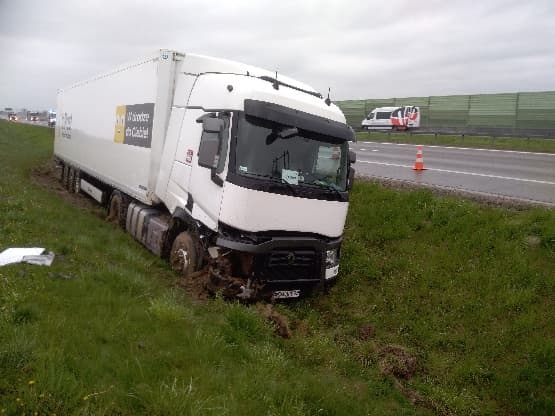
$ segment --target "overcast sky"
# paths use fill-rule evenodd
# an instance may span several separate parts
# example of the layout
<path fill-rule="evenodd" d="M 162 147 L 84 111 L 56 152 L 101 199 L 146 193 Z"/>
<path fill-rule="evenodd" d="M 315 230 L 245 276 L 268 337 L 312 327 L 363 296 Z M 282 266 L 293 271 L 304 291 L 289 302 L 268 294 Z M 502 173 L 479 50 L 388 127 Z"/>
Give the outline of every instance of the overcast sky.
<path fill-rule="evenodd" d="M 254 1 L 184 0 L 166 1 L 100 0 L 96 1 L 78 0 L 0 0 L 0 107 L 44 109 L 54 106 L 57 89 L 161 48 L 168 48 L 231 59 L 273 70 L 308 84 L 325 93 L 330 86 L 332 100 L 502 92 L 555 90 L 555 0 L 490 0 L 453 2 L 444 0 L 324 1 L 288 0 Z"/>

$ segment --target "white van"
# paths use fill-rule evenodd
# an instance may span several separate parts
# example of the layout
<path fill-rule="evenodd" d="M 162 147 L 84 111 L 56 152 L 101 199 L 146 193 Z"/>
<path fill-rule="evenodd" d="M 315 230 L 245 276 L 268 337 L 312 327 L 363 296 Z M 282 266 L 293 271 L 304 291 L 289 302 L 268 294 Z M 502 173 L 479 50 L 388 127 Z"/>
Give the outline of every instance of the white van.
<path fill-rule="evenodd" d="M 416 106 L 402 106 L 398 107 L 380 107 L 371 111 L 361 124 L 362 128 L 370 130 L 406 130 L 420 127 L 420 109 Z"/>

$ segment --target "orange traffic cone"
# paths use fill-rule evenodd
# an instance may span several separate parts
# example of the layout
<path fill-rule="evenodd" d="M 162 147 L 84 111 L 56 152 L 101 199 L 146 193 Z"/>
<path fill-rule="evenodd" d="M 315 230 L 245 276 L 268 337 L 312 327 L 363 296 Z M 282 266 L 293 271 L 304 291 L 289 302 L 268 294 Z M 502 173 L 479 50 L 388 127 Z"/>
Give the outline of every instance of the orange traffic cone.
<path fill-rule="evenodd" d="M 426 169 L 424 166 L 422 149 L 422 145 L 418 145 L 418 147 L 415 164 L 414 165 L 413 170 L 419 171 L 423 170 L 427 170 Z"/>

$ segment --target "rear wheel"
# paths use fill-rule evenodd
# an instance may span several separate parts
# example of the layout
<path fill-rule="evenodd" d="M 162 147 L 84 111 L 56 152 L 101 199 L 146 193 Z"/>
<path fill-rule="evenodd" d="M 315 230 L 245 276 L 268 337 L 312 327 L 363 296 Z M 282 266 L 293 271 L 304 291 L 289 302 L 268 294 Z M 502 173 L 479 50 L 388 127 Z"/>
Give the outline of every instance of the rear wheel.
<path fill-rule="evenodd" d="M 180 233 L 173 242 L 170 254 L 170 264 L 173 270 L 179 273 L 183 278 L 189 278 L 192 274 L 198 270 L 201 262 L 200 249 L 200 244 L 196 238 L 189 232 L 185 231 Z"/>
<path fill-rule="evenodd" d="M 80 193 L 80 180 L 81 174 L 79 170 L 77 169 L 75 169 L 74 176 L 74 181 L 73 185 L 72 192 L 77 193 L 77 194 Z"/>
<path fill-rule="evenodd" d="M 69 174 L 69 166 L 66 164 L 64 164 L 62 168 L 61 182 L 63 187 L 67 189 L 68 180 Z"/>
<path fill-rule="evenodd" d="M 72 193 L 74 192 L 75 186 L 75 168 L 71 167 L 69 167 L 69 169 L 67 183 L 66 187 L 69 192 Z"/>

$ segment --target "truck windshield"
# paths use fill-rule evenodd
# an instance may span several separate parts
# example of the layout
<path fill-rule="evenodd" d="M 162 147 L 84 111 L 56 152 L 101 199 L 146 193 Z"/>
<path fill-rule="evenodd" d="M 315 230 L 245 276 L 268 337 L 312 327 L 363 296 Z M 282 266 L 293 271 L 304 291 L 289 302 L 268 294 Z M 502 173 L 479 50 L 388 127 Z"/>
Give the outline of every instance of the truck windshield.
<path fill-rule="evenodd" d="M 235 151 L 236 173 L 240 175 L 256 178 L 264 178 L 271 181 L 292 185 L 318 187 L 333 191 L 345 191 L 346 187 L 348 144 L 343 140 L 323 135 L 246 115 L 242 115 L 239 121 L 236 147 Z"/>

